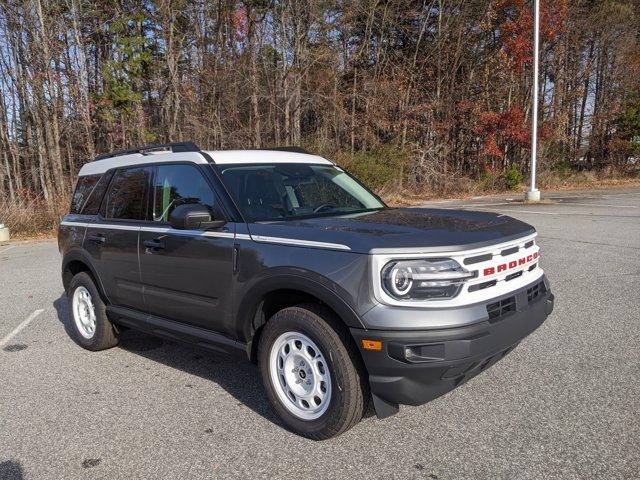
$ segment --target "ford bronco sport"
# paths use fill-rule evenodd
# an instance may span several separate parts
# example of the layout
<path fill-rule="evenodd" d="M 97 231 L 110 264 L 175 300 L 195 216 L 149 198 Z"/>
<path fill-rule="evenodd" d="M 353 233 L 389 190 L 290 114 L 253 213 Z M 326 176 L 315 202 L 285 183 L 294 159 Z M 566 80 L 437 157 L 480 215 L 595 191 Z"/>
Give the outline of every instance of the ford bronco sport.
<path fill-rule="evenodd" d="M 69 214 L 64 217 L 59 229 L 63 281 L 69 300 L 69 329 L 76 342 L 89 351 L 114 347 L 123 328 L 129 327 L 222 352 L 242 354 L 259 365 L 267 397 L 284 423 L 293 431 L 315 440 L 339 435 L 359 421 L 370 400 L 380 419 L 397 412 L 399 404 L 420 405 L 448 392 L 500 360 L 547 318 L 553 307 L 553 296 L 540 265 L 535 229 L 525 223 L 496 213 L 414 208 L 390 208 L 348 173 L 332 162 L 297 148 L 236 151 L 202 151 L 190 142 L 146 147 L 103 155 L 82 167 Z"/>

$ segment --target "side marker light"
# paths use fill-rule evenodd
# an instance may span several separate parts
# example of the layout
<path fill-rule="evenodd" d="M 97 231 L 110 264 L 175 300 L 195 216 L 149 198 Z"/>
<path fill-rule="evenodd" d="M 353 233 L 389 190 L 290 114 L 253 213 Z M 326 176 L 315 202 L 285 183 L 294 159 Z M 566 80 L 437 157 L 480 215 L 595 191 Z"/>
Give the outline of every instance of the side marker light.
<path fill-rule="evenodd" d="M 362 346 L 364 350 L 375 351 L 381 351 L 382 349 L 382 341 L 376 340 L 374 340 L 362 339 Z"/>

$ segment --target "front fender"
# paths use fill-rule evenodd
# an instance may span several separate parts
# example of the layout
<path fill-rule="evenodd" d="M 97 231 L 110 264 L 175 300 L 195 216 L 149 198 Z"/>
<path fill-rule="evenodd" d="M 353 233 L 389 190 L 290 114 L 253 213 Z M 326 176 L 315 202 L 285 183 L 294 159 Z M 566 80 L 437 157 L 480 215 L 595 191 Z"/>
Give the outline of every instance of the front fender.
<path fill-rule="evenodd" d="M 341 286 L 327 278 L 310 271 L 304 271 L 299 268 L 289 269 L 280 267 L 267 271 L 239 294 L 236 300 L 237 309 L 235 317 L 237 322 L 237 331 L 241 339 L 250 339 L 252 335 L 252 324 L 257 308 L 268 293 L 281 289 L 296 290 L 314 296 L 334 310 L 347 326 L 353 328 L 364 328 L 363 324 L 355 311 L 344 298 L 349 296 Z"/>

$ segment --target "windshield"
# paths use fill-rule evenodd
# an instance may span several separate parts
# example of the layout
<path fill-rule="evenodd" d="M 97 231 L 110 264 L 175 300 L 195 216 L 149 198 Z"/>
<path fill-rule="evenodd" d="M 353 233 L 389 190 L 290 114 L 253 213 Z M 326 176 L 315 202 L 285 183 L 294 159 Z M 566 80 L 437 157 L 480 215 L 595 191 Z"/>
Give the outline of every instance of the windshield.
<path fill-rule="evenodd" d="M 251 222 L 262 221 L 284 220 L 294 218 L 339 215 L 382 209 L 386 206 L 363 186 L 341 169 L 332 165 L 292 164 L 270 164 L 226 166 L 222 168 L 222 177 L 245 217 Z"/>

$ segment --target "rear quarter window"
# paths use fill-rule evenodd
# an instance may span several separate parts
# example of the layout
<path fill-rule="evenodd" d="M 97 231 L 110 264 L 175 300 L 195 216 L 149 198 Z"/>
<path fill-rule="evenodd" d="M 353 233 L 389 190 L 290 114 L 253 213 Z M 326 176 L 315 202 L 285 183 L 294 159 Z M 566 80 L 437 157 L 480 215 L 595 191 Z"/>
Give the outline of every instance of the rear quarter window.
<path fill-rule="evenodd" d="M 102 200 L 109 185 L 109 183 L 113 175 L 113 171 L 108 171 L 103 175 L 95 186 L 84 206 L 81 213 L 87 215 L 97 215 L 99 211 Z"/>
<path fill-rule="evenodd" d="M 79 177 L 76 186 L 72 199 L 70 210 L 70 213 L 75 214 L 81 213 L 84 206 L 99 180 L 101 179 L 102 175 L 91 175 Z"/>

